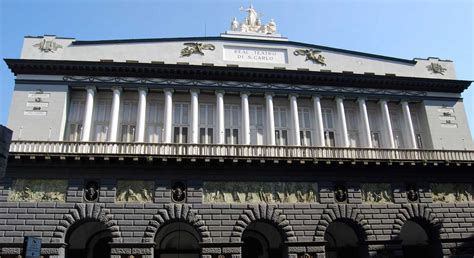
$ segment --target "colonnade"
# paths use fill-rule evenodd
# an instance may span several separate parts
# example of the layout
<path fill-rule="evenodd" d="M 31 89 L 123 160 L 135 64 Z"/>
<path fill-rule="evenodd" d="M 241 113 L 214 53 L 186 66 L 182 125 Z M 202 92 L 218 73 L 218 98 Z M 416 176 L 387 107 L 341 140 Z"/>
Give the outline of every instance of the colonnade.
<path fill-rule="evenodd" d="M 190 92 L 190 143 L 199 144 L 199 97 L 200 91 L 193 88 Z M 163 143 L 172 143 L 172 136 L 173 96 L 174 90 L 170 88 L 164 88 L 164 110 Z M 135 142 L 145 142 L 146 112 L 148 88 L 140 87 L 138 91 L 138 101 L 137 128 Z M 86 88 L 86 100 L 81 141 L 90 141 L 96 88 L 91 86 Z M 118 137 L 119 113 L 122 91 L 121 87 L 113 87 L 109 135 L 108 142 L 116 142 Z M 367 109 L 366 98 L 360 96 L 357 100 L 360 113 L 362 134 L 362 147 L 372 148 L 374 144 L 371 136 L 371 131 Z M 241 144 L 250 145 L 250 137 L 249 92 L 242 91 L 240 95 L 241 99 L 241 123 L 242 137 Z M 292 128 L 293 145 L 301 146 L 300 123 L 298 113 L 298 94 L 288 94 L 290 110 L 290 121 Z M 216 144 L 225 144 L 224 103 L 225 92 L 220 90 L 215 91 L 217 112 L 216 135 Z M 264 94 L 266 110 L 267 145 L 275 145 L 275 122 L 273 102 L 274 94 L 270 92 Z M 320 95 L 312 95 L 315 124 L 314 128 L 318 146 L 325 147 L 325 139 Z M 342 148 L 350 146 L 343 96 L 335 96 L 337 115 L 339 122 L 339 131 L 342 141 Z M 408 148 L 417 149 L 416 139 L 409 107 L 407 100 L 400 101 L 408 139 Z M 396 148 L 387 100 L 382 98 L 379 103 L 389 148 Z"/>

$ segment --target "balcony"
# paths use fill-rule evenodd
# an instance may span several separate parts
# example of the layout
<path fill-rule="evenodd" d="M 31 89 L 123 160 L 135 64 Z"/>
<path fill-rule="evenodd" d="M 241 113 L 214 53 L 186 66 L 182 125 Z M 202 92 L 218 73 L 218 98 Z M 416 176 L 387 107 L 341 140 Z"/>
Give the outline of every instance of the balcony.
<path fill-rule="evenodd" d="M 474 160 L 474 151 L 464 150 L 426 150 L 398 149 L 363 148 L 317 147 L 285 146 L 238 145 L 196 144 L 135 143 L 85 142 L 47 141 L 12 141 L 10 148 L 11 156 L 32 155 L 60 156 L 125 157 L 185 158 L 223 159 L 270 160 L 310 160 L 314 161 L 323 160 L 380 162 L 398 162 L 435 163 L 439 162 L 448 163 L 466 163 L 471 164 Z"/>

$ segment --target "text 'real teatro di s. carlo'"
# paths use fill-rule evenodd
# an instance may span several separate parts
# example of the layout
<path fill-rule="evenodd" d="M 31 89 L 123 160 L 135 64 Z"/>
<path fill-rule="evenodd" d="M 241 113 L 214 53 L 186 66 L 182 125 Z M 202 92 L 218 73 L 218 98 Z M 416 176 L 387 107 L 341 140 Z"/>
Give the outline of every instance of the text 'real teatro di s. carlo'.
<path fill-rule="evenodd" d="M 16 78 L 7 127 L 14 133 L 2 127 L 2 152 L 0 167 L 4 168 L 0 185 L 0 257 L 24 257 L 24 239 L 29 236 L 41 239 L 41 254 L 43 258 L 62 257 L 72 258 L 95 257 L 132 258 L 159 257 L 202 258 L 431 257 L 472 257 L 474 253 L 474 147 L 461 94 L 472 82 L 456 79 L 453 61 L 436 58 L 404 59 L 291 41 L 278 33 L 276 20 L 262 20 L 260 15 L 252 6 L 242 9 L 242 17 L 231 20 L 230 29 L 219 36 L 86 41 L 56 36 L 25 37 L 20 58 L 4 59 Z"/>

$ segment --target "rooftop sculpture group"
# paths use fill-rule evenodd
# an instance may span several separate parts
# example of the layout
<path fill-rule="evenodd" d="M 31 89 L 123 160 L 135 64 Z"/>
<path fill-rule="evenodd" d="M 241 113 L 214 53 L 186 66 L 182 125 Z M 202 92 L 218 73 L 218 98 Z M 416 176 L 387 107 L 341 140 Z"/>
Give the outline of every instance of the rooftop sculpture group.
<path fill-rule="evenodd" d="M 250 7 L 246 9 L 242 7 L 238 10 L 247 12 L 248 14 L 244 21 L 240 23 L 235 17 L 231 23 L 231 30 L 238 32 L 253 32 L 267 34 L 276 34 L 277 30 L 276 24 L 272 18 L 269 23 L 265 25 L 262 25 L 261 19 L 260 19 L 263 15 L 255 10 L 251 4 Z"/>

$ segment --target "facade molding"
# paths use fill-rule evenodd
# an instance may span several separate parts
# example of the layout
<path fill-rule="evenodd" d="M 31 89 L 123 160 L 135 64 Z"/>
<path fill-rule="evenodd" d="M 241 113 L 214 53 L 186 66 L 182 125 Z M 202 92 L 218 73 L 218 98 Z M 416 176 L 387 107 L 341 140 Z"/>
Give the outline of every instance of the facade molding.
<path fill-rule="evenodd" d="M 142 242 L 145 243 L 154 243 L 156 234 L 163 225 L 173 222 L 184 222 L 188 223 L 194 227 L 199 233 L 201 237 L 202 242 L 211 242 L 210 234 L 208 228 L 205 224 L 204 220 L 202 220 L 200 215 L 198 215 L 192 210 L 192 206 L 188 204 L 166 204 L 164 209 L 160 209 L 156 215 L 150 220 L 143 237 Z"/>
<path fill-rule="evenodd" d="M 436 217 L 431 207 L 426 204 L 411 203 L 407 203 L 402 205 L 402 207 L 399 211 L 393 225 L 393 234 L 400 234 L 401 230 L 403 226 L 407 221 L 415 219 L 419 219 L 423 220 L 429 224 L 435 232 L 437 234 L 441 237 L 440 232 L 441 227 L 442 229 L 442 220 Z"/>
<path fill-rule="evenodd" d="M 263 222 L 268 222 L 273 225 L 277 227 L 284 237 L 286 242 L 296 242 L 296 237 L 294 232 L 290 223 L 282 213 L 282 211 L 278 209 L 276 205 L 260 204 L 256 205 L 253 205 L 248 209 L 241 214 L 234 227 L 231 235 L 233 242 L 241 242 L 241 238 L 247 226 L 254 222 L 262 221 Z"/>
<path fill-rule="evenodd" d="M 314 241 L 319 242 L 325 242 L 324 238 L 325 232 L 330 223 L 337 221 L 341 221 L 348 220 L 353 222 L 352 224 L 356 225 L 356 232 L 363 233 L 364 240 L 374 240 L 373 232 L 370 225 L 360 212 L 360 208 L 356 208 L 356 205 L 342 204 L 334 204 L 325 209 L 324 210 L 317 226 L 314 238 Z"/>
<path fill-rule="evenodd" d="M 74 208 L 70 210 L 68 214 L 65 214 L 56 229 L 53 235 L 53 241 L 57 242 L 64 243 L 67 232 L 71 226 L 77 223 L 87 221 L 95 221 L 103 223 L 109 230 L 111 232 L 114 243 L 121 237 L 120 231 L 116 221 L 113 219 L 113 215 L 109 213 L 109 210 L 105 209 L 104 204 L 96 203 L 76 203 Z"/>
<path fill-rule="evenodd" d="M 4 59 L 8 66 L 15 75 L 24 74 L 58 75 L 91 77 L 98 76 L 114 77 L 165 78 L 169 79 L 231 81 L 251 82 L 267 84 L 271 83 L 278 84 L 282 83 L 309 85 L 315 86 L 324 85 L 343 87 L 391 89 L 404 90 L 412 90 L 460 93 L 469 87 L 472 81 L 411 77 L 345 73 L 313 71 L 281 70 L 258 68 L 231 67 L 169 64 L 131 63 L 113 62 L 69 61 L 22 59 Z"/>

